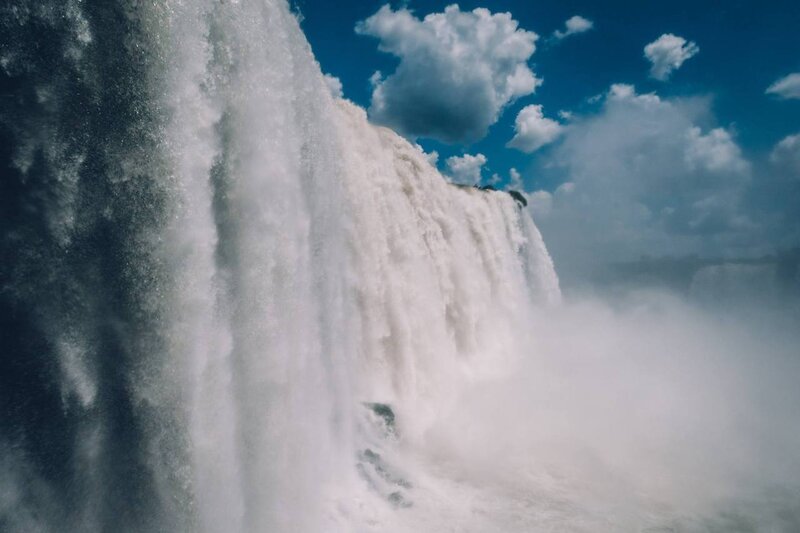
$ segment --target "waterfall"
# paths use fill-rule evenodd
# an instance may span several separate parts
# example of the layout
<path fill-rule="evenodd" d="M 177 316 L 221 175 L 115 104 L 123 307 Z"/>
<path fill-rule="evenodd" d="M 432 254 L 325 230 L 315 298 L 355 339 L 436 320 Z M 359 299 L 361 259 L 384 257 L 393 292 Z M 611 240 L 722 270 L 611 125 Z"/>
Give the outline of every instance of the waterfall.
<path fill-rule="evenodd" d="M 538 306 L 559 302 L 558 280 L 536 225 L 508 194 L 450 185 L 414 146 L 391 131 L 370 125 L 363 110 L 331 96 L 297 21 L 284 0 L 113 1 L 16 0 L 0 7 L 0 140 L 2 228 L 0 235 L 0 318 L 5 352 L 0 359 L 0 525 L 4 531 L 362 531 L 379 514 L 414 504 L 414 480 L 403 474 L 403 448 L 421 440 L 434 422 L 448 413 L 464 385 L 510 372 L 532 340 L 529 325 Z"/>

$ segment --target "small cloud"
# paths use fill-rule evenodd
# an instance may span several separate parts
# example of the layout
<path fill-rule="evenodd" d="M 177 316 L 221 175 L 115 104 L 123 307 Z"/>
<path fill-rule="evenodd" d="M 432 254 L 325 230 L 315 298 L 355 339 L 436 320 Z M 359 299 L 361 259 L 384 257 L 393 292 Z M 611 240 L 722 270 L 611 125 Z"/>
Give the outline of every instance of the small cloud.
<path fill-rule="evenodd" d="M 792 135 L 789 135 L 776 144 L 770 155 L 770 162 L 779 167 L 788 170 L 791 175 L 800 181 L 800 133 Z"/>
<path fill-rule="evenodd" d="M 800 99 L 800 73 L 792 73 L 776 81 L 766 89 L 766 94 L 773 95 L 783 99 Z"/>
<path fill-rule="evenodd" d="M 663 81 L 667 80 L 673 71 L 678 69 L 687 60 L 696 55 L 699 51 L 699 47 L 693 42 L 688 42 L 682 37 L 671 34 L 664 34 L 644 47 L 644 55 L 651 63 L 650 76 L 658 80 Z"/>
<path fill-rule="evenodd" d="M 565 121 L 569 121 L 574 117 L 574 113 L 571 111 L 565 110 L 561 110 L 557 112 L 559 117 L 560 118 Z"/>
<path fill-rule="evenodd" d="M 543 146 L 552 142 L 560 136 L 563 128 L 561 124 L 554 120 L 544 117 L 541 105 L 528 105 L 522 109 L 516 118 L 514 127 L 515 133 L 514 137 L 507 144 L 508 147 L 512 147 L 527 153 L 531 153 L 537 150 Z"/>
<path fill-rule="evenodd" d="M 328 74 L 324 74 L 324 80 L 327 87 L 331 94 L 335 98 L 343 98 L 343 89 L 341 81 L 336 77 L 332 75 Z"/>
<path fill-rule="evenodd" d="M 511 168 L 509 172 L 510 178 L 509 184 L 509 188 L 517 190 L 523 190 L 524 186 L 521 175 L 515 168 Z"/>
<path fill-rule="evenodd" d="M 634 85 L 618 83 L 612 84 L 605 96 L 607 102 L 620 102 L 624 101 L 629 103 L 633 103 L 641 105 L 657 105 L 661 103 L 661 99 L 654 93 L 638 94 Z"/>
<path fill-rule="evenodd" d="M 385 77 L 377 72 L 371 79 L 373 89 L 369 113 L 374 122 L 389 126 L 409 137 L 427 137 L 450 143 L 477 140 L 484 137 L 489 127 L 495 123 L 506 106 L 518 98 L 533 93 L 541 82 L 527 64 L 535 50 L 536 34 L 519 28 L 518 23 L 509 13 L 492 13 L 484 7 L 462 12 L 457 5 L 451 5 L 442 12 L 429 14 L 420 20 L 407 8 L 395 10 L 385 4 L 374 14 L 356 25 L 355 32 L 378 38 L 380 50 L 398 57 L 400 61 L 397 70 Z"/>
<path fill-rule="evenodd" d="M 593 22 L 590 20 L 578 15 L 575 15 L 565 21 L 565 31 L 557 30 L 553 34 L 555 38 L 560 40 L 570 36 L 588 31 L 593 28 Z"/>
<path fill-rule="evenodd" d="M 482 154 L 479 153 L 475 155 L 466 154 L 462 156 L 454 156 L 450 157 L 446 160 L 446 164 L 453 182 L 458 184 L 467 185 L 477 185 L 481 180 L 481 175 L 482 167 L 487 163 L 487 158 Z"/>
<path fill-rule="evenodd" d="M 617 83 L 619 84 L 612 84 L 607 94 L 610 99 L 614 99 L 621 100 L 628 99 L 636 96 L 635 88 L 633 85 L 627 84 Z"/>
<path fill-rule="evenodd" d="M 594 95 L 587 98 L 587 103 L 591 104 L 595 104 L 602 101 L 607 97 L 607 93 L 599 93 Z"/>

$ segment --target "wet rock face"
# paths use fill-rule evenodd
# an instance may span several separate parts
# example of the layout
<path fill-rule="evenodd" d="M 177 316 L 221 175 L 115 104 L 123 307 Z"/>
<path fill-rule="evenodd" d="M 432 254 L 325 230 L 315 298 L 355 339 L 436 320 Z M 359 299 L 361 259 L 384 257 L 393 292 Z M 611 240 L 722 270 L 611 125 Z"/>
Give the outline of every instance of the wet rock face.
<path fill-rule="evenodd" d="M 520 205 L 524 207 L 527 206 L 527 200 L 524 196 L 524 195 L 519 192 L 515 190 L 509 190 L 508 192 Z"/>
<path fill-rule="evenodd" d="M 373 412 L 383 423 L 387 432 L 392 434 L 396 434 L 395 427 L 395 415 L 393 410 L 390 405 L 383 403 L 365 403 L 365 406 Z"/>
<path fill-rule="evenodd" d="M 527 206 L 527 200 L 523 194 L 518 191 L 514 190 L 508 190 L 506 191 L 520 206 L 525 207 Z M 482 186 L 476 186 L 477 189 L 484 191 L 498 191 L 498 189 L 491 185 L 484 185 Z"/>
<path fill-rule="evenodd" d="M 405 492 L 412 488 L 412 484 L 399 471 L 392 463 L 392 447 L 397 438 L 395 422 L 395 413 L 389 404 L 374 402 L 368 402 L 363 405 L 368 409 L 372 427 L 374 432 L 379 434 L 373 445 L 358 452 L 356 468 L 361 476 L 373 490 L 379 494 L 393 506 L 403 508 L 412 506 L 412 502 L 408 498 Z"/>

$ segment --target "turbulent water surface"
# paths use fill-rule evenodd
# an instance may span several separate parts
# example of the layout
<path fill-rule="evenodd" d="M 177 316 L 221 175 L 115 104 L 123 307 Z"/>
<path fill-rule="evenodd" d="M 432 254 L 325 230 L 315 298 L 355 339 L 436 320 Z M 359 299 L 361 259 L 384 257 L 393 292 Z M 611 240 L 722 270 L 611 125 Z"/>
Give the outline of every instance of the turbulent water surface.
<path fill-rule="evenodd" d="M 0 530 L 12 532 L 55 531 L 476 531 L 729 530 L 767 523 L 787 531 L 800 524 L 790 475 L 795 463 L 750 465 L 751 456 L 786 458 L 797 437 L 791 426 L 776 437 L 731 450 L 717 449 L 739 421 L 718 420 L 729 390 L 675 374 L 672 347 L 695 377 L 717 372 L 726 365 L 704 354 L 741 350 L 734 327 L 714 326 L 722 341 L 703 341 L 707 332 L 693 332 L 685 346 L 673 345 L 693 322 L 676 303 L 665 313 L 682 317 L 671 333 L 649 314 L 634 313 L 637 330 L 663 336 L 660 351 L 642 360 L 613 355 L 649 352 L 651 336 L 626 337 L 627 325 L 605 307 L 562 308 L 558 280 L 540 235 L 528 213 L 507 193 L 452 186 L 432 167 L 420 150 L 389 130 L 369 125 L 363 110 L 331 96 L 295 17 L 282 0 L 114 1 L 16 0 L 0 5 L 0 208 L 3 212 L 0 239 Z M 743 501 L 721 489 L 753 483 L 752 468 L 733 473 L 729 465 L 745 463 L 764 473 L 774 491 L 703 519 L 717 500 Z M 774 343 L 782 374 L 796 377 L 791 344 Z M 682 437 L 718 454 L 674 456 Z M 618 431 L 654 418 L 677 432 Z M 687 405 L 711 405 L 694 419 L 674 421 Z M 770 413 L 787 406 L 786 398 L 771 398 Z M 617 395 L 609 399 L 602 385 L 610 382 Z"/>

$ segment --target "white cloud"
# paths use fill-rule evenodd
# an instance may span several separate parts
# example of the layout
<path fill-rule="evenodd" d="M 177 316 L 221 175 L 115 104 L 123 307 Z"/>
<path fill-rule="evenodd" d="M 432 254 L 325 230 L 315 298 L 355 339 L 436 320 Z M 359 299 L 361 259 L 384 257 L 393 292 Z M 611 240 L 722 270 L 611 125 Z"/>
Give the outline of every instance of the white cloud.
<path fill-rule="evenodd" d="M 567 276 L 574 275 L 581 269 L 608 262 L 637 259 L 643 254 L 657 255 L 720 251 L 753 225 L 741 206 L 751 181 L 750 165 L 744 158 L 731 132 L 723 128 L 703 128 L 711 116 L 710 99 L 690 98 L 676 100 L 664 99 L 655 94 L 638 94 L 632 85 L 616 84 L 609 89 L 601 107 L 594 115 L 576 117 L 563 131 L 561 143 L 540 164 L 540 173 L 547 181 L 560 179 L 563 183 L 549 196 L 537 192 L 532 207 L 554 257 Z"/>
<path fill-rule="evenodd" d="M 612 84 L 607 94 L 608 97 L 620 100 L 633 98 L 637 96 L 634 85 L 629 84 L 625 84 L 620 83 L 616 84 Z"/>
<path fill-rule="evenodd" d="M 565 202 L 564 198 L 569 196 L 575 189 L 575 184 L 572 182 L 565 182 L 558 186 L 553 194 L 544 190 L 539 190 L 529 193 L 525 193 L 528 200 L 529 206 L 537 220 L 550 216 L 553 208 L 554 201 Z"/>
<path fill-rule="evenodd" d="M 699 47 L 693 42 L 688 42 L 682 37 L 671 34 L 663 34 L 656 40 L 645 46 L 644 51 L 644 55 L 651 63 L 650 76 L 656 79 L 663 81 L 669 78 L 670 74 L 675 70 L 681 67 L 684 62 L 694 56 L 699 52 Z"/>
<path fill-rule="evenodd" d="M 766 93 L 777 96 L 784 99 L 800 99 L 800 73 L 792 73 L 776 81 L 766 89 Z"/>
<path fill-rule="evenodd" d="M 626 101 L 637 105 L 648 106 L 657 106 L 661 103 L 661 99 L 654 93 L 638 94 L 634 86 L 629 84 L 616 83 L 618 84 L 612 84 L 605 96 L 609 101 Z M 603 97 L 602 93 L 599 97 L 601 101 Z"/>
<path fill-rule="evenodd" d="M 559 186 L 556 190 L 556 195 L 566 195 L 572 193 L 575 189 L 575 184 L 572 182 L 565 182 Z"/>
<path fill-rule="evenodd" d="M 553 203 L 553 195 L 547 191 L 540 190 L 526 194 L 529 208 L 537 220 L 540 218 L 545 218 L 550 215 Z"/>
<path fill-rule="evenodd" d="M 694 170 L 699 166 L 710 172 L 742 174 L 748 172 L 749 166 L 742 157 L 740 149 L 733 140 L 729 132 L 722 128 L 717 128 L 704 135 L 699 127 L 691 127 L 686 133 L 687 143 L 685 154 L 685 160 L 689 169 Z"/>
<path fill-rule="evenodd" d="M 521 175 L 516 168 L 511 168 L 509 172 L 510 179 L 509 180 L 509 188 L 512 189 L 521 191 L 524 187 Z"/>
<path fill-rule="evenodd" d="M 543 146 L 552 142 L 561 135 L 563 127 L 557 121 L 544 117 L 541 105 L 528 105 L 520 111 L 515 120 L 515 135 L 507 144 L 508 147 L 512 147 L 527 153 L 531 153 L 537 150 Z"/>
<path fill-rule="evenodd" d="M 568 36 L 588 31 L 593 28 L 593 22 L 579 15 L 575 15 L 567 20 L 565 23 L 565 31 L 557 30 L 554 32 L 554 36 L 558 39 L 562 39 Z"/>
<path fill-rule="evenodd" d="M 379 38 L 379 49 L 397 56 L 401 61 L 395 72 L 386 77 L 374 76 L 370 115 L 375 122 L 393 127 L 404 135 L 434 138 L 447 142 L 472 141 L 482 138 L 490 126 L 495 123 L 505 106 L 519 97 L 531 94 L 541 82 L 526 64 L 535 50 L 536 33 L 520 29 L 509 13 L 492 13 L 484 7 L 463 13 L 456 4 L 448 7 L 441 13 L 430 14 L 420 20 L 408 9 L 393 10 L 386 4 L 373 15 L 357 24 L 355 32 Z"/>
<path fill-rule="evenodd" d="M 790 135 L 778 142 L 772 151 L 770 158 L 771 163 L 789 172 L 793 178 L 800 180 L 800 133 L 796 134 Z"/>
<path fill-rule="evenodd" d="M 487 158 L 482 154 L 479 153 L 475 155 L 467 154 L 463 156 L 453 156 L 448 158 L 446 162 L 451 178 L 454 183 L 465 185 L 475 185 L 480 183 L 482 167 L 487 163 Z"/>
<path fill-rule="evenodd" d="M 343 89 L 341 81 L 336 77 L 332 75 L 328 74 L 324 74 L 324 80 L 327 87 L 331 94 L 335 98 L 343 98 Z"/>

